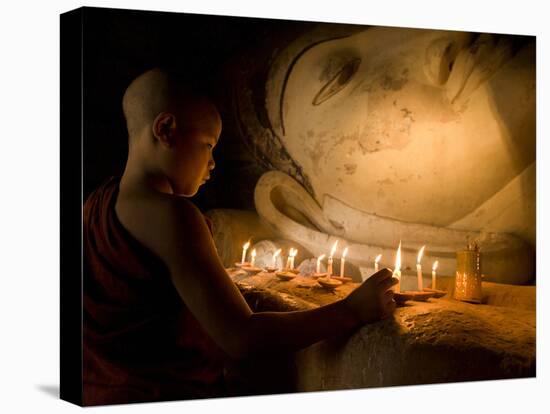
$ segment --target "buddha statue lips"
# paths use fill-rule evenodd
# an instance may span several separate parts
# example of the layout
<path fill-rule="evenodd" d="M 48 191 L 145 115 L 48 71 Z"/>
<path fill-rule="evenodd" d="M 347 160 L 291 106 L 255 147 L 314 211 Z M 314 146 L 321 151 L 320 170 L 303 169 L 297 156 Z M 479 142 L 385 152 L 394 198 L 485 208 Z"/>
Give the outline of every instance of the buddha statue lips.
<path fill-rule="evenodd" d="M 315 255 L 325 252 L 331 236 L 343 238 L 366 249 L 350 249 L 350 261 L 370 260 L 384 249 L 394 249 L 399 238 L 412 251 L 425 244 L 429 253 L 439 260 L 442 274 L 453 274 L 455 250 L 464 246 L 467 236 L 478 241 L 489 257 L 485 261 L 487 273 L 494 280 L 511 283 L 525 283 L 534 276 L 535 212 L 535 38 L 432 30 L 334 25 L 321 25 L 279 49 L 276 57 L 272 59 L 261 91 L 257 91 L 257 74 L 248 73 L 255 84 L 245 82 L 235 91 L 237 110 L 243 137 L 270 167 L 286 175 L 270 175 L 258 182 L 255 199 L 258 213 L 285 236 L 305 246 Z M 291 234 L 285 234 L 290 223 L 281 224 L 282 215 L 296 224 Z M 295 184 L 305 191 L 299 197 Z M 265 114 L 260 121 L 256 114 Z"/>

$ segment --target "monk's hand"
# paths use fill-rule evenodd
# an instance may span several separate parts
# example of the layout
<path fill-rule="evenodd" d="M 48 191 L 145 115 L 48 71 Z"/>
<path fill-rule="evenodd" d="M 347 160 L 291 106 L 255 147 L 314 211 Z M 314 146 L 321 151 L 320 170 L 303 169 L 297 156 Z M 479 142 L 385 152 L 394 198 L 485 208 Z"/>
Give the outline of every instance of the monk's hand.
<path fill-rule="evenodd" d="M 379 271 L 370 277 L 346 297 L 345 303 L 362 323 L 370 323 L 391 316 L 395 309 L 396 305 L 393 296 L 392 286 L 398 283 L 398 279 L 394 278 L 390 269 L 385 268 Z"/>

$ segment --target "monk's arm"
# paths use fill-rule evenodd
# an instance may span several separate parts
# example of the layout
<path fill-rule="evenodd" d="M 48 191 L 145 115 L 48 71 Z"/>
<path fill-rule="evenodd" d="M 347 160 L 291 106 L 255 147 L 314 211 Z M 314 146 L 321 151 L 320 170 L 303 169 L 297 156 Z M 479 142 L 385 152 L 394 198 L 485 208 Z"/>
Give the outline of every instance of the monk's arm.
<path fill-rule="evenodd" d="M 331 304 L 310 310 L 289 312 L 263 312 L 253 313 L 249 319 L 247 330 L 244 334 L 246 339 L 243 352 L 247 355 L 275 352 L 295 351 L 327 338 L 337 336 L 348 333 L 362 324 L 355 314 L 347 307 L 344 299 Z"/>
<path fill-rule="evenodd" d="M 238 358 L 248 355 L 276 351 L 294 351 L 310 345 L 323 339 L 344 334 L 361 325 L 363 319 L 350 306 L 346 299 L 311 310 L 290 312 L 252 312 L 238 289 L 229 277 L 219 259 L 211 236 L 204 220 L 197 208 L 184 202 L 170 214 L 174 221 L 158 231 L 164 231 L 166 238 L 160 253 L 169 266 L 174 284 L 183 300 L 194 315 L 221 348 L 233 357 Z"/>

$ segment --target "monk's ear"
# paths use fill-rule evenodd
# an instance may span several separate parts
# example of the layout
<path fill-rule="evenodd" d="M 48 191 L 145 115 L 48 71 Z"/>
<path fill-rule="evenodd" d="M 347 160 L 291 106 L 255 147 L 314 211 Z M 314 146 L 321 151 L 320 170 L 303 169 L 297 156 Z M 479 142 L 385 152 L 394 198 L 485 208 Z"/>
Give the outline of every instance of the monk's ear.
<path fill-rule="evenodd" d="M 168 148 L 172 147 L 175 143 L 176 117 L 172 113 L 164 112 L 160 112 L 154 120 L 152 126 L 152 130 L 154 138 L 160 143 Z"/>

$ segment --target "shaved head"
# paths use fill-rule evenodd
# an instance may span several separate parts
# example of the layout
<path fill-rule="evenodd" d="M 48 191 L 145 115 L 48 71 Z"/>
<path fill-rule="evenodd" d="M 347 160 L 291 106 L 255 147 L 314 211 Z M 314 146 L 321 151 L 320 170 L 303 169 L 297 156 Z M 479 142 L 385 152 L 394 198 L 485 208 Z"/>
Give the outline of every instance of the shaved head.
<path fill-rule="evenodd" d="M 155 68 L 144 73 L 133 80 L 126 90 L 123 99 L 123 110 L 126 121 L 129 137 L 130 145 L 136 137 L 141 135 L 144 129 L 150 128 L 157 115 L 162 112 L 169 112 L 178 113 L 194 101 L 199 100 L 199 95 L 195 93 L 174 76 L 159 68 Z"/>
<path fill-rule="evenodd" d="M 210 173 L 214 168 L 213 150 L 217 143 L 221 133 L 222 124 L 220 115 L 214 103 L 192 83 L 184 82 L 180 77 L 157 68 L 144 73 L 131 82 L 125 92 L 122 103 L 128 131 L 128 158 L 124 175 L 129 180 L 139 180 L 135 177 L 149 177 L 145 180 L 158 191 L 185 196 L 192 196 L 210 177 Z"/>

